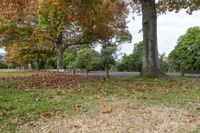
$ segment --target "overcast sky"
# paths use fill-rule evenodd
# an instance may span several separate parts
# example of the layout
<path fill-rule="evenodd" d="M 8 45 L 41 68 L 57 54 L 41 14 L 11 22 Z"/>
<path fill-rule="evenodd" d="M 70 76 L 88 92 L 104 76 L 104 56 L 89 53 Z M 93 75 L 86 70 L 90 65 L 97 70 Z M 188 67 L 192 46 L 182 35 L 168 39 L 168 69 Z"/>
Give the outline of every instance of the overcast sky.
<path fill-rule="evenodd" d="M 189 15 L 184 12 L 186 11 L 182 11 L 178 13 L 167 13 L 166 15 L 162 15 L 158 17 L 158 43 L 159 53 L 163 53 L 166 52 L 166 54 L 167 54 L 174 49 L 175 46 L 178 38 L 186 32 L 188 28 L 196 26 L 200 26 L 200 11 L 196 12 L 193 13 L 193 15 Z M 130 21 L 128 25 L 133 37 L 133 40 L 131 44 L 124 44 L 121 48 L 122 52 L 125 53 L 129 54 L 132 53 L 134 43 L 138 42 L 142 40 L 142 33 L 138 33 L 138 31 L 142 29 L 142 17 L 140 16 L 136 16 L 134 21 L 131 17 L 130 15 Z"/>
<path fill-rule="evenodd" d="M 178 38 L 185 33 L 188 28 L 195 26 L 200 26 L 200 11 L 196 12 L 193 13 L 193 15 L 189 15 L 184 12 L 186 11 L 182 11 L 178 13 L 167 13 L 166 15 L 162 15 L 158 17 L 158 43 L 159 53 L 161 53 L 166 52 L 167 54 L 171 51 L 172 51 L 176 44 Z M 130 32 L 132 33 L 133 39 L 132 43 L 130 44 L 125 44 L 120 47 L 122 53 L 126 53 L 128 54 L 132 53 L 134 43 L 138 42 L 142 40 L 142 33 L 138 33 L 138 31 L 142 29 L 142 20 L 141 16 L 136 16 L 134 21 L 132 18 L 132 16 L 130 16 L 129 21 L 130 21 L 128 25 L 129 27 Z M 0 49 L 0 53 L 4 51 Z"/>

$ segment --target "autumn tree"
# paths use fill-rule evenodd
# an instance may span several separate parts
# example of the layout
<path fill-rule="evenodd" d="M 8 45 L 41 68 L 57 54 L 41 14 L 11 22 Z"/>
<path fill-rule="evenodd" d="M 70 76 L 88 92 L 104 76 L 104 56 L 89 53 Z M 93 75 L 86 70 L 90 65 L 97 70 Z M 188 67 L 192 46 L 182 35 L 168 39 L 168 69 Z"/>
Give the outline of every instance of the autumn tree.
<path fill-rule="evenodd" d="M 44 46 L 39 43 L 39 42 L 40 41 L 35 38 L 33 38 L 33 34 L 37 26 L 38 22 L 38 20 L 36 14 L 34 14 L 35 11 L 31 12 L 28 12 L 31 14 L 25 14 L 28 16 L 23 16 L 20 21 L 10 18 L 1 18 L 1 20 L 0 20 L 2 24 L 0 29 L 0 33 L 2 40 L 1 44 L 0 45 L 6 49 L 7 53 L 7 59 L 6 57 L 7 62 L 12 64 L 19 65 L 24 65 L 36 63 L 40 66 L 41 62 L 52 56 L 53 53 L 52 53 L 50 48 L 48 44 Z M 39 66 L 38 69 L 40 68 Z"/>
<path fill-rule="evenodd" d="M 52 0 L 50 1 L 42 1 L 40 8 L 40 18 L 39 16 L 40 21 L 39 28 L 42 30 L 39 30 L 40 33 L 44 31 L 45 33 L 45 38 L 51 41 L 53 45 L 57 48 L 58 56 L 57 68 L 62 70 L 63 66 L 63 54 L 65 50 L 72 45 L 89 44 L 96 42 L 100 37 L 103 38 L 114 34 L 110 30 L 105 28 L 103 30 L 102 26 L 107 27 L 114 21 L 119 22 L 117 18 L 118 16 L 123 15 L 124 9 L 127 6 L 121 0 L 111 1 L 103 1 L 101 0 L 97 1 L 95 0 L 87 2 L 83 0 L 79 1 L 67 1 L 63 2 L 62 0 L 58 0 L 54 1 Z M 120 5 L 123 8 L 119 9 Z M 125 21 L 120 20 L 123 22 Z"/>
<path fill-rule="evenodd" d="M 6 19 L 18 21 L 24 20 L 22 19 L 28 14 L 33 13 L 31 14 L 36 14 L 37 10 L 37 9 L 39 2 L 38 0 L 0 0 L 0 19 Z"/>
<path fill-rule="evenodd" d="M 68 1 L 58 0 L 40 1 L 36 4 L 37 0 L 26 1 L 28 0 L 16 1 L 3 1 L 1 5 L 3 12 L 3 18 L 9 21 L 18 18 L 16 22 L 16 27 L 19 28 L 18 22 L 25 22 L 24 18 L 29 17 L 30 9 L 34 9 L 34 12 L 31 12 L 32 14 L 36 15 L 36 21 L 38 21 L 37 27 L 32 33 L 33 37 L 43 43 L 44 45 L 48 43 L 53 44 L 52 47 L 56 47 L 58 56 L 57 63 L 57 68 L 62 70 L 63 66 L 63 54 L 65 50 L 70 46 L 75 45 L 86 44 L 90 44 L 95 42 L 101 39 L 105 40 L 112 39 L 116 32 L 120 32 L 124 28 L 126 24 L 127 10 L 127 4 L 122 0 L 109 1 L 101 0 L 95 0 L 89 1 L 85 0 L 75 1 L 70 0 Z M 6 6 L 10 8 L 14 12 L 6 12 Z M 19 11 L 20 8 L 27 10 L 25 11 L 21 10 L 22 12 Z M 13 36 L 8 37 L 13 39 Z M 17 17 L 11 17 L 9 16 L 16 16 Z"/>
<path fill-rule="evenodd" d="M 69 43 L 68 45 L 69 40 L 65 41 L 64 43 L 64 33 L 68 40 L 72 35 L 70 36 L 69 34 L 71 33 L 76 33 L 76 31 L 74 32 L 74 30 L 72 26 L 73 21 L 71 20 L 70 22 L 70 15 L 69 7 L 71 3 L 72 2 L 66 2 L 61 5 L 61 1 L 57 0 L 58 1 L 49 0 L 51 1 L 42 1 L 40 5 L 39 12 L 40 12 L 39 17 L 39 24 L 35 33 L 39 39 L 43 41 L 44 45 L 47 43 L 51 43 L 57 50 L 57 70 L 62 69 L 64 68 L 63 61 L 64 50 L 68 47 Z M 62 8 L 64 4 L 65 8 L 65 9 Z"/>
<path fill-rule="evenodd" d="M 98 17 L 102 19 L 102 21 L 96 22 L 97 26 L 98 27 L 94 29 L 98 44 L 100 44 L 101 48 L 101 62 L 102 66 L 106 73 L 106 76 L 109 77 L 109 71 L 111 67 L 111 65 L 114 65 L 115 63 L 115 58 L 114 56 L 117 51 L 117 47 L 122 44 L 131 42 L 132 38 L 132 37 L 129 31 L 128 32 L 127 22 L 126 18 L 127 18 L 129 13 L 129 9 L 127 7 L 127 3 L 123 1 L 117 0 L 114 2 L 116 3 L 108 2 L 103 2 L 102 4 L 102 8 L 99 9 L 100 14 L 98 14 Z M 111 8 L 106 8 L 108 7 L 113 7 Z"/>

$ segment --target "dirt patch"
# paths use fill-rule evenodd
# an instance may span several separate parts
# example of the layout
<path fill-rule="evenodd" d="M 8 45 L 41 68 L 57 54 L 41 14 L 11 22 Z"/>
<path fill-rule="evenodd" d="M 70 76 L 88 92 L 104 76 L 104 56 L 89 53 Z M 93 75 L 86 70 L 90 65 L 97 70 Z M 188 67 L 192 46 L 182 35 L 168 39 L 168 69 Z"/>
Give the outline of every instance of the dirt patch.
<path fill-rule="evenodd" d="M 24 125 L 20 128 L 19 132 L 44 133 L 186 133 L 191 132 L 200 127 L 200 118 L 189 112 L 183 109 L 178 108 L 174 107 L 147 106 L 141 106 L 130 104 L 124 106 L 120 106 L 121 103 L 109 104 L 109 107 L 104 105 L 94 110 L 87 114 L 78 116 L 71 118 L 66 117 L 62 118 L 54 118 L 47 120 L 41 120 L 33 124 L 28 124 Z"/>

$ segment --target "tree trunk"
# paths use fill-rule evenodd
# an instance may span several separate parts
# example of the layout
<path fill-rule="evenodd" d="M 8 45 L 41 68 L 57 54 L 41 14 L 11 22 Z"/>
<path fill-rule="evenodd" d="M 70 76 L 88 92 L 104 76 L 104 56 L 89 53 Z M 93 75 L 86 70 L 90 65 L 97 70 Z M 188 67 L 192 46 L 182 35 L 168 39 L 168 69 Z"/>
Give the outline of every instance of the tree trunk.
<path fill-rule="evenodd" d="M 106 75 L 108 79 L 110 77 L 109 72 L 109 67 L 107 63 L 106 68 Z"/>
<path fill-rule="evenodd" d="M 57 39 L 56 43 L 57 49 L 57 53 L 58 51 L 57 56 L 57 71 L 64 69 L 64 60 L 63 62 L 64 54 L 64 49 L 62 39 L 62 31 Z"/>
<path fill-rule="evenodd" d="M 32 71 L 34 68 L 34 66 L 32 61 L 30 63 Z"/>
<path fill-rule="evenodd" d="M 64 69 L 64 64 L 63 66 L 64 63 L 63 58 L 64 54 L 64 50 L 61 44 L 61 47 L 59 44 L 57 50 L 58 50 L 57 53 L 58 51 L 57 55 L 58 53 L 57 58 L 57 69 L 58 71 Z"/>
<path fill-rule="evenodd" d="M 37 61 L 37 70 L 39 73 L 40 69 L 40 61 Z"/>
<path fill-rule="evenodd" d="M 73 69 L 73 75 L 76 75 L 76 69 Z"/>
<path fill-rule="evenodd" d="M 141 75 L 143 76 L 152 77 L 160 76 L 162 74 L 160 70 L 160 66 L 158 56 L 157 36 L 157 16 L 156 9 L 155 0 L 141 0 L 142 4 L 143 24 L 143 40 L 144 44 L 143 57 L 143 63 Z"/>

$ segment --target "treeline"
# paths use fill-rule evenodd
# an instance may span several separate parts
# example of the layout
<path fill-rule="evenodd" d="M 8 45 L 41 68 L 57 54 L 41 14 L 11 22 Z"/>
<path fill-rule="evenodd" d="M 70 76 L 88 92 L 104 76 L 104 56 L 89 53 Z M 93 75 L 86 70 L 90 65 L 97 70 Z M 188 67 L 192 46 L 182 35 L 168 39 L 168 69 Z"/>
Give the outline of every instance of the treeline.
<path fill-rule="evenodd" d="M 115 65 L 116 62 L 115 57 L 115 53 L 117 49 L 117 47 L 113 45 L 114 46 L 109 46 L 102 48 L 100 52 L 95 51 L 94 49 L 89 47 L 79 48 L 76 46 L 72 47 L 69 51 L 65 52 L 64 57 L 64 69 L 71 70 L 75 75 L 76 73 L 76 69 L 80 69 L 85 70 L 86 75 L 88 75 L 89 71 L 97 71 L 101 70 L 106 71 L 106 74 L 108 78 L 109 76 L 109 71 L 113 65 Z M 56 58 L 51 58 L 45 63 L 43 67 L 46 69 L 56 69 Z"/>
<path fill-rule="evenodd" d="M 64 54 L 71 49 L 72 46 L 77 46 L 88 45 L 92 47 L 99 45 L 103 48 L 112 45 L 117 46 L 132 39 L 127 27 L 127 19 L 130 9 L 135 13 L 142 14 L 143 18 L 142 25 L 144 48 L 145 48 L 142 65 L 142 76 L 151 77 L 156 77 L 163 76 L 160 65 L 162 63 L 158 57 L 157 34 L 157 13 L 162 14 L 169 11 L 179 12 L 180 9 L 185 9 L 187 13 L 192 14 L 192 12 L 200 9 L 200 5 L 198 0 L 183 1 L 181 2 L 174 0 L 169 1 L 163 0 L 156 2 L 156 0 L 74 0 L 14 0 L 3 0 L 0 4 L 0 47 L 4 47 L 7 52 L 6 58 L 6 64 L 9 66 L 17 66 L 22 67 L 28 64 L 31 66 L 37 65 L 38 70 L 42 67 L 44 63 L 51 59 L 55 58 L 55 53 L 57 61 L 56 64 L 58 70 L 63 69 L 64 67 Z M 175 70 L 179 70 L 183 74 L 188 71 L 198 71 L 199 67 L 198 62 L 199 62 L 198 58 L 199 54 L 191 51 L 195 50 L 199 47 L 195 45 L 191 48 L 180 48 L 178 45 L 176 49 L 181 49 L 181 52 L 173 52 L 167 60 L 170 59 L 167 63 L 172 62 L 172 64 L 176 66 Z M 130 71 L 134 65 L 134 71 L 140 71 L 141 69 L 139 54 L 134 51 L 132 55 L 124 57 L 117 65 L 120 69 Z M 181 55 L 185 51 L 191 54 Z M 187 45 L 192 45 L 191 42 L 187 42 L 186 38 Z M 190 53 L 196 53 L 195 57 Z M 184 62 L 189 58 L 190 61 Z M 187 65 L 191 63 L 191 67 Z M 127 64 L 131 66 L 124 65 L 122 64 Z M 131 64 L 128 60 L 131 60 Z"/>
<path fill-rule="evenodd" d="M 187 30 L 187 32 L 178 39 L 177 44 L 175 48 L 172 52 L 170 52 L 168 56 L 164 53 L 159 55 L 159 61 L 161 70 L 166 73 L 169 72 L 181 72 L 181 73 L 183 77 L 185 73 L 200 73 L 200 27 L 192 27 Z M 143 44 L 142 42 L 141 42 L 139 43 L 134 45 L 134 49 L 132 54 L 128 55 L 125 55 L 122 60 L 117 65 L 118 70 L 123 71 L 141 71 L 142 67 Z"/>
<path fill-rule="evenodd" d="M 130 71 L 141 72 L 142 68 L 142 64 L 143 48 L 144 46 L 142 41 L 138 43 L 134 44 L 133 52 L 129 55 L 124 55 L 119 61 L 117 58 L 117 45 L 113 45 L 109 44 L 109 45 L 102 46 L 100 52 L 95 51 L 94 47 L 90 47 L 92 46 L 87 44 L 85 45 L 80 45 L 70 46 L 64 53 L 63 59 L 64 61 L 63 69 L 67 69 L 72 71 L 75 75 L 76 69 L 84 69 L 87 75 L 89 71 L 106 71 L 107 76 L 109 76 L 109 70 L 112 69 L 116 71 Z M 162 71 L 166 73 L 181 72 L 182 76 L 185 73 L 200 73 L 200 27 L 194 27 L 189 29 L 188 29 L 186 33 L 179 38 L 177 42 L 177 46 L 175 48 L 168 56 L 164 53 L 159 55 L 159 60 L 160 66 Z M 35 69 L 39 70 L 44 69 L 57 69 L 57 62 L 58 58 L 55 56 L 57 55 L 56 51 L 53 52 L 48 50 L 45 54 L 45 50 L 41 51 L 30 49 L 32 50 L 25 50 L 24 52 L 22 48 L 21 53 L 22 54 L 16 55 L 13 52 L 12 56 L 18 56 L 12 59 L 11 62 L 6 62 L 10 60 L 3 61 L 1 56 L 0 63 L 0 68 L 14 67 L 18 67 L 20 69 Z M 24 64 L 19 65 L 15 62 L 19 60 Z M 30 62 L 22 62 L 29 58 Z M 37 60 L 37 62 L 32 62 L 31 61 Z M 9 55 L 6 56 L 9 57 Z"/>
<path fill-rule="evenodd" d="M 129 55 L 125 55 L 120 59 L 117 58 L 117 45 L 110 45 L 102 47 L 101 48 L 100 52 L 94 51 L 96 50 L 89 45 L 81 45 L 71 46 L 64 54 L 64 69 L 68 69 L 75 74 L 76 69 L 84 69 L 87 75 L 89 71 L 106 71 L 108 77 L 109 75 L 109 70 L 112 69 L 116 71 L 128 71 L 141 72 L 142 68 L 143 46 L 144 48 L 143 41 L 138 43 L 134 44 L 133 52 Z M 200 73 L 200 27 L 193 27 L 189 29 L 188 28 L 187 32 L 178 39 L 177 44 L 175 48 L 168 56 L 164 53 L 159 55 L 159 61 L 162 72 L 168 73 L 181 72 L 182 76 L 185 73 Z M 42 61 L 40 65 L 32 65 L 31 68 L 40 69 L 56 69 L 57 67 L 56 61 L 57 63 L 56 52 L 52 57 Z"/>

